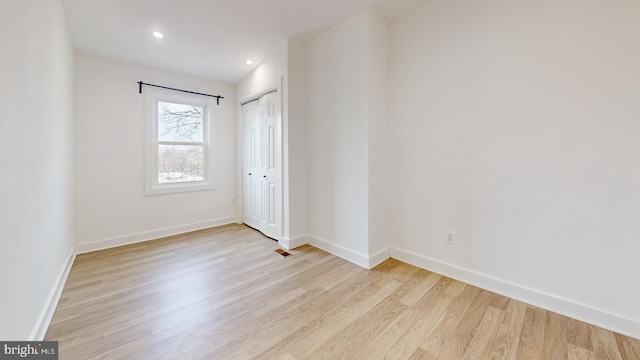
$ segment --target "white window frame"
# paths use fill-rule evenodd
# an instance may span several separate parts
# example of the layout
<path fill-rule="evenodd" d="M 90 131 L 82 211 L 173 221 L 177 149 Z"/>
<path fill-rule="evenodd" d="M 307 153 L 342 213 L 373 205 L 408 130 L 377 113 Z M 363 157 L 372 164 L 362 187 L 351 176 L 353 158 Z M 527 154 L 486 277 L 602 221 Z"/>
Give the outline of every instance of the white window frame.
<path fill-rule="evenodd" d="M 196 191 L 210 190 L 214 189 L 213 174 L 213 161 L 211 141 L 212 135 L 211 113 L 216 100 L 207 97 L 147 87 L 145 91 L 145 187 L 145 195 L 155 195 Z M 204 107 L 203 123 L 204 165 L 204 179 L 200 181 L 193 181 L 170 183 L 158 183 L 158 150 L 161 143 L 158 138 L 158 102 L 168 102 Z"/>

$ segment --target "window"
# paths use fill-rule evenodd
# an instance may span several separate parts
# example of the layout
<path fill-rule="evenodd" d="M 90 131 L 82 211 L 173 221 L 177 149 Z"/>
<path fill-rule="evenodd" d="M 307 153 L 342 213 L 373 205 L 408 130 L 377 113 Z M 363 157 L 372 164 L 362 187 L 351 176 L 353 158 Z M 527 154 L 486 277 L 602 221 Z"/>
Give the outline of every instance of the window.
<path fill-rule="evenodd" d="M 212 182 L 210 157 L 210 110 L 214 103 L 207 99 L 203 99 L 199 96 L 179 95 L 163 90 L 146 89 L 147 122 L 146 191 L 148 195 L 212 189 Z"/>

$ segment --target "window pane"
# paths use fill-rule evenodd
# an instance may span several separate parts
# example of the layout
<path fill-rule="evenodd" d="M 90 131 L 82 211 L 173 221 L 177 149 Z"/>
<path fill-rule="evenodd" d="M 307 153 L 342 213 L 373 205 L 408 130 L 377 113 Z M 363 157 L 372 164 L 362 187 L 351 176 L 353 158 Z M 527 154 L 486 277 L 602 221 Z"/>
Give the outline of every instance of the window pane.
<path fill-rule="evenodd" d="M 190 142 L 203 142 L 203 122 L 204 107 L 158 101 L 158 140 L 163 141 Z"/>
<path fill-rule="evenodd" d="M 182 182 L 199 181 L 204 181 L 204 146 L 166 145 L 159 145 L 158 160 L 158 184 Z"/>

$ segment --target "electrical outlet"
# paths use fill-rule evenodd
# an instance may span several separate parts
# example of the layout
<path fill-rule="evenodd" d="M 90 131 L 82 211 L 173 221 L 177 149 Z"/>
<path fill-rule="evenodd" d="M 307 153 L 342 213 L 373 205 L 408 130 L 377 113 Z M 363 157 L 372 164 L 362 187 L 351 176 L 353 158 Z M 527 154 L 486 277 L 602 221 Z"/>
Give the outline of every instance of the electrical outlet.
<path fill-rule="evenodd" d="M 450 231 L 446 233 L 446 237 L 445 242 L 450 245 L 456 245 L 455 238 L 455 233 L 454 233 Z"/>

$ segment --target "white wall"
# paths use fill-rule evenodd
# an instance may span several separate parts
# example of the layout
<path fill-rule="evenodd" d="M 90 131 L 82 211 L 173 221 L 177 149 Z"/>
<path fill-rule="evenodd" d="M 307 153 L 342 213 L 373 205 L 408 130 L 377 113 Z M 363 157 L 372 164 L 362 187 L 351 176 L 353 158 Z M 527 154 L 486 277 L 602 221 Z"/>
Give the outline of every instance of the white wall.
<path fill-rule="evenodd" d="M 288 142 L 287 161 L 288 165 L 289 199 L 289 235 L 293 242 L 305 242 L 308 231 L 308 128 L 307 107 L 308 103 L 307 68 L 307 45 L 289 38 L 287 48 L 288 52 L 286 85 L 288 97 L 287 136 Z"/>
<path fill-rule="evenodd" d="M 73 144 L 72 111 L 73 57 L 60 2 L 47 0 L 0 1 L 0 46 L 3 50 L 0 62 L 2 73 L 0 84 L 0 106 L 3 110 L 0 116 L 0 167 L 2 171 L 0 178 L 0 290 L 0 340 L 26 340 L 44 336 L 41 325 L 48 322 L 47 311 L 60 277 L 70 257 L 72 248 Z"/>
<path fill-rule="evenodd" d="M 345 251 L 356 256 L 368 256 L 368 138 L 369 134 L 368 117 L 368 78 L 369 14 L 368 9 L 360 12 L 317 36 L 308 44 L 309 150 L 309 229 L 315 244 L 333 252 Z"/>
<path fill-rule="evenodd" d="M 263 61 L 252 71 L 239 82 L 236 86 L 236 93 L 238 101 L 244 101 L 249 97 L 255 95 L 255 90 L 261 90 L 262 87 L 275 81 L 278 81 L 287 75 L 287 61 L 288 57 L 287 52 L 288 41 L 285 40 L 273 49 Z M 284 101 L 287 101 L 287 96 L 284 96 Z M 288 107 L 283 105 L 283 111 Z"/>
<path fill-rule="evenodd" d="M 308 71 L 309 163 L 308 168 L 309 194 L 309 230 L 312 244 L 366 267 L 372 267 L 389 258 L 388 237 L 388 52 L 388 25 L 386 20 L 371 8 L 365 8 L 356 14 L 323 32 L 308 44 Z"/>
<path fill-rule="evenodd" d="M 579 2 L 490 0 L 482 2 L 457 0 L 435 2 L 393 22 L 390 30 L 391 128 L 390 134 L 391 182 L 391 222 L 392 256 L 406 259 L 590 322 L 640 337 L 640 289 L 638 285 L 640 242 L 640 145 L 638 141 L 640 110 L 640 47 L 638 42 L 640 3 L 631 1 L 600 2 L 591 0 Z M 446 231 L 455 231 L 456 247 L 444 243 Z"/>
<path fill-rule="evenodd" d="M 235 88 L 227 84 L 170 73 L 115 60 L 110 60 L 76 53 L 75 62 L 75 180 L 76 238 L 82 251 L 134 241 L 146 240 L 235 221 L 235 205 L 232 201 L 235 196 L 236 166 L 236 137 Z M 194 91 L 225 96 L 212 110 L 212 122 L 215 190 L 146 196 L 144 192 L 144 128 L 145 96 L 138 94 L 138 81 Z"/>
<path fill-rule="evenodd" d="M 389 94 L 388 67 L 389 48 L 388 37 L 388 25 L 386 20 L 375 11 L 369 9 L 369 82 L 368 86 L 369 122 L 369 220 L 369 256 L 380 256 L 384 259 L 388 258 L 389 226 L 389 215 L 388 211 L 389 199 L 389 163 L 388 152 L 389 130 L 388 126 L 389 116 L 388 100 Z"/>

